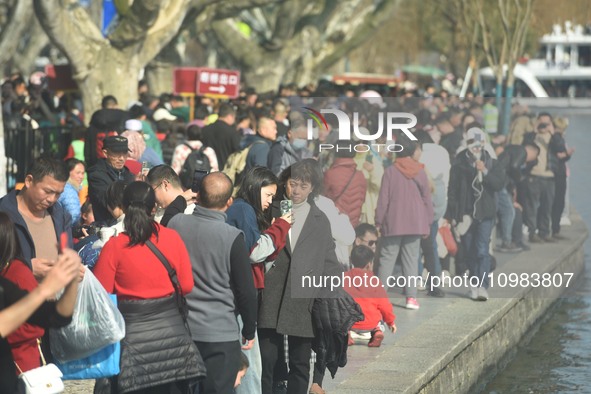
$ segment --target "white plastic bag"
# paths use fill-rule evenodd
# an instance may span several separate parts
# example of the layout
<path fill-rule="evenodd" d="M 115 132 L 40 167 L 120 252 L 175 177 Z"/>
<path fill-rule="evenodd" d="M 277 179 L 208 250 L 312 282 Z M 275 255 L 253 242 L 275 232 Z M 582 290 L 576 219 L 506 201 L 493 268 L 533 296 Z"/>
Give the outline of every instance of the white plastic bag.
<path fill-rule="evenodd" d="M 117 342 L 125 337 L 125 323 L 123 317 L 111 300 L 109 295 L 90 270 L 86 270 L 83 281 L 79 284 L 76 304 L 71 323 L 67 326 L 57 329 L 50 329 L 50 345 L 53 356 L 61 363 L 86 357 L 106 346 Z"/>

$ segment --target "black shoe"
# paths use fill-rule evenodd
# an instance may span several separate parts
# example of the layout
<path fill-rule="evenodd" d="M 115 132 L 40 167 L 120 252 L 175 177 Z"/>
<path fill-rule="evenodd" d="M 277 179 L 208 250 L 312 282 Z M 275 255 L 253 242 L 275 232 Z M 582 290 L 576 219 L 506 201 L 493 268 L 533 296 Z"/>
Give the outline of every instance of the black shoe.
<path fill-rule="evenodd" d="M 523 249 L 515 244 L 513 243 L 507 243 L 503 242 L 501 246 L 497 250 L 504 253 L 517 253 L 522 251 Z"/>
<path fill-rule="evenodd" d="M 557 240 L 549 236 L 544 236 L 546 237 L 541 237 L 541 239 L 545 242 L 549 243 L 553 243 L 557 242 Z"/>
<path fill-rule="evenodd" d="M 429 290 L 427 293 L 427 295 L 434 297 L 441 298 L 445 297 L 445 292 L 439 288 L 437 287 L 436 287 L 432 289 L 434 290 Z"/>
<path fill-rule="evenodd" d="M 531 250 L 531 247 L 526 244 L 522 242 L 523 243 L 518 243 L 517 246 L 521 248 L 523 251 L 527 251 Z"/>
<path fill-rule="evenodd" d="M 530 235 L 529 240 L 530 243 L 544 243 L 544 239 L 539 236 L 540 235 L 535 234 L 534 235 Z"/>
<path fill-rule="evenodd" d="M 557 241 L 566 240 L 569 238 L 564 236 L 563 236 L 557 233 L 553 235 L 552 238 L 553 239 Z"/>

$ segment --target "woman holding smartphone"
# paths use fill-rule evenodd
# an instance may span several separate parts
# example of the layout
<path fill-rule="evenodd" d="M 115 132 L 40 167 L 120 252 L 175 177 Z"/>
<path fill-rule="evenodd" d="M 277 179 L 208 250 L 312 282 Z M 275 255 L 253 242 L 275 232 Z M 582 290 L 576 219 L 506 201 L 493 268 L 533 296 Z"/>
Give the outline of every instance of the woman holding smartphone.
<path fill-rule="evenodd" d="M 233 225 L 244 232 L 247 246 L 249 248 L 256 288 L 261 290 L 264 286 L 264 262 L 273 260 L 273 256 L 277 254 L 285 245 L 287 235 L 292 223 L 292 215 L 289 211 L 273 222 L 270 209 L 279 182 L 277 178 L 268 168 L 257 166 L 247 172 L 240 185 L 237 197 L 232 205 L 227 211 L 227 223 Z"/>
<path fill-rule="evenodd" d="M 82 267 L 79 256 L 73 250 L 63 249 L 53 267 L 43 281 L 38 285 L 31 271 L 20 258 L 20 249 L 14 225 L 6 213 L 0 211 L 0 274 L 0 393 L 16 393 L 18 370 L 25 372 L 41 366 L 40 339 L 45 334 L 45 329 L 63 327 L 70 323 L 76 301 L 80 272 Z M 62 289 L 66 289 L 59 301 L 47 301 Z"/>
<path fill-rule="evenodd" d="M 268 168 L 257 166 L 248 171 L 241 182 L 237 197 L 231 207 L 226 211 L 227 217 L 227 223 L 232 225 L 244 232 L 246 244 L 250 251 L 251 265 L 256 288 L 261 292 L 264 287 L 265 261 L 273 261 L 275 257 L 284 247 L 292 222 L 291 210 L 272 222 L 270 206 L 277 191 L 278 179 Z M 237 393 L 261 393 L 261 376 L 262 368 L 260 352 L 257 340 L 252 350 L 245 351 L 250 363 L 250 367 L 237 390 Z"/>

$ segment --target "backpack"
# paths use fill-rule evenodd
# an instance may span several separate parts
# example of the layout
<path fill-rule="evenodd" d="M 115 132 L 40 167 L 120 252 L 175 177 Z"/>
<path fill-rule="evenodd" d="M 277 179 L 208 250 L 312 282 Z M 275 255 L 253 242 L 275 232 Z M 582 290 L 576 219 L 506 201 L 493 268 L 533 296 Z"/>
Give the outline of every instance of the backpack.
<path fill-rule="evenodd" d="M 183 143 L 187 146 L 190 147 L 192 151 L 189 155 L 185 161 L 181 170 L 179 176 L 182 186 L 186 189 L 191 188 L 193 181 L 194 174 L 196 170 L 208 171 L 208 173 L 211 169 L 210 162 L 208 158 L 204 153 L 206 146 L 204 145 L 199 149 L 194 149 L 187 143 Z"/>
<path fill-rule="evenodd" d="M 246 162 L 248 154 L 252 146 L 258 143 L 267 143 L 261 140 L 256 140 L 255 142 L 240 151 L 234 152 L 228 157 L 224 167 L 223 172 L 231 179 L 235 186 L 239 184 L 244 174 L 244 170 L 246 166 Z"/>

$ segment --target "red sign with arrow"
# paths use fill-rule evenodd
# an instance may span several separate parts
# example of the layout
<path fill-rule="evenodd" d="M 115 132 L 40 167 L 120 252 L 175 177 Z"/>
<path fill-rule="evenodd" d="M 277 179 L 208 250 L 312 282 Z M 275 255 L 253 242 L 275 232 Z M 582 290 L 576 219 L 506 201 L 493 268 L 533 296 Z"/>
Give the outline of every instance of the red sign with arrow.
<path fill-rule="evenodd" d="M 211 96 L 223 98 L 237 98 L 239 94 L 240 84 L 240 72 L 235 70 L 218 69 L 208 68 L 197 68 L 196 94 L 202 96 Z"/>

